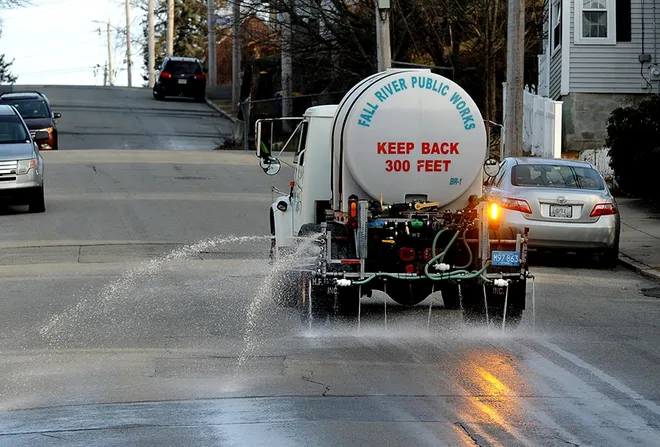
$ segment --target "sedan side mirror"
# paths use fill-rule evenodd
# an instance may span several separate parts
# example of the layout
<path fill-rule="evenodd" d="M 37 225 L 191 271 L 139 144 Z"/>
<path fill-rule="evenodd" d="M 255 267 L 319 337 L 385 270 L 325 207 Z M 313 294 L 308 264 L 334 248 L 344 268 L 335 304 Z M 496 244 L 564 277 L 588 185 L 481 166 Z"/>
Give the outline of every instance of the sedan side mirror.
<path fill-rule="evenodd" d="M 47 131 L 40 130 L 35 132 L 35 136 L 34 139 L 35 141 L 48 140 L 50 135 L 49 134 Z"/>
<path fill-rule="evenodd" d="M 54 112 L 53 115 L 54 119 L 58 119 L 61 118 L 61 113 L 57 112 Z"/>

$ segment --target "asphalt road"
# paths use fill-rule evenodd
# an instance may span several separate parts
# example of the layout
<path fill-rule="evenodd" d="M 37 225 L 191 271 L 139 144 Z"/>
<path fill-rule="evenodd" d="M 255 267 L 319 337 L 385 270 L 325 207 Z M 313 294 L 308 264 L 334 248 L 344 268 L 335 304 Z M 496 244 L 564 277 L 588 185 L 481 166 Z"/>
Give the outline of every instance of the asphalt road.
<path fill-rule="evenodd" d="M 152 98 L 151 90 L 146 88 L 102 87 L 86 86 L 13 86 L 13 91 L 36 90 L 43 92 L 48 98 L 54 111 L 59 112 L 63 115 L 57 122 L 60 136 L 60 150 L 81 149 L 136 149 L 179 150 L 212 150 L 223 143 L 232 133 L 231 122 L 224 118 L 205 103 L 196 103 L 191 100 L 171 98 L 166 101 L 157 101 Z"/>
<path fill-rule="evenodd" d="M 354 324 L 336 324 L 308 332 L 294 310 L 277 308 L 269 299 L 267 249 L 269 182 L 250 155 L 230 152 L 118 151 L 99 150 L 46 152 L 47 213 L 31 215 L 18 208 L 0 211 L 0 445 L 102 445 L 343 446 L 366 445 L 595 446 L 660 445 L 660 301 L 641 292 L 652 284 L 626 270 L 598 271 L 569 260 L 535 267 L 535 313 L 530 298 L 522 327 L 514 331 L 465 328 L 457 311 L 445 311 L 438 295 L 412 309 L 402 309 L 388 300 L 386 327 L 383 294 L 365 301 L 360 332 Z M 285 167 L 275 181 L 283 188 L 291 171 Z"/>

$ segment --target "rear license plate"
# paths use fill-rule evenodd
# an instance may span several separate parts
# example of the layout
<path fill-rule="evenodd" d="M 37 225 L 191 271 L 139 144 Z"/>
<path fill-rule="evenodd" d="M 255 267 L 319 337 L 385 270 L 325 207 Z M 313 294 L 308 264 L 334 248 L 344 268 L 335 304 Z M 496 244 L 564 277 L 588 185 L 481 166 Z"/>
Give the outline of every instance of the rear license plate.
<path fill-rule="evenodd" d="M 520 256 L 519 252 L 513 251 L 492 251 L 492 266 L 520 266 Z"/>
<path fill-rule="evenodd" d="M 551 205 L 549 209 L 550 217 L 561 218 L 572 218 L 572 206 L 567 206 Z"/>
<path fill-rule="evenodd" d="M 187 80 L 185 79 L 179 79 L 178 82 L 180 84 L 187 84 Z"/>

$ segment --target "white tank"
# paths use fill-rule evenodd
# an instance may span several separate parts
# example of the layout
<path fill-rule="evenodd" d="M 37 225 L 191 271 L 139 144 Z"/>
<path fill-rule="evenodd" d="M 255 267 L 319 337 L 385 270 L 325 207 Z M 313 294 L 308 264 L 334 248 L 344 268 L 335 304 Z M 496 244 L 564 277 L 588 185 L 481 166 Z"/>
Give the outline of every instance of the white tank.
<path fill-rule="evenodd" d="M 362 199 L 370 198 L 378 201 L 382 197 L 384 203 L 399 203 L 416 199 L 440 202 L 440 206 L 446 206 L 471 193 L 479 194 L 481 190 L 483 162 L 487 157 L 487 136 L 484 121 L 476 104 L 462 88 L 450 80 L 425 69 L 391 69 L 366 78 L 348 92 L 339 105 L 332 124 L 332 172 L 333 208 L 345 210 L 348 196 L 355 193 Z"/>

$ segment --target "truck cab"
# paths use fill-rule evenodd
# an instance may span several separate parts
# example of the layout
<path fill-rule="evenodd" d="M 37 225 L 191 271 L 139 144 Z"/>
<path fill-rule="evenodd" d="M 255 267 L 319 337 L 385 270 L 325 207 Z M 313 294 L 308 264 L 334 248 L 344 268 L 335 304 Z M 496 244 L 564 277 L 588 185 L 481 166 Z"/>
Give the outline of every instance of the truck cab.
<path fill-rule="evenodd" d="M 282 151 L 295 151 L 293 159 L 294 173 L 288 194 L 279 196 L 271 208 L 271 233 L 275 238 L 275 244 L 278 248 L 291 246 L 302 225 L 309 222 L 320 223 L 324 218 L 325 210 L 330 209 L 331 189 L 331 153 L 329 144 L 333 119 L 337 105 L 324 105 L 309 108 L 283 148 Z"/>

